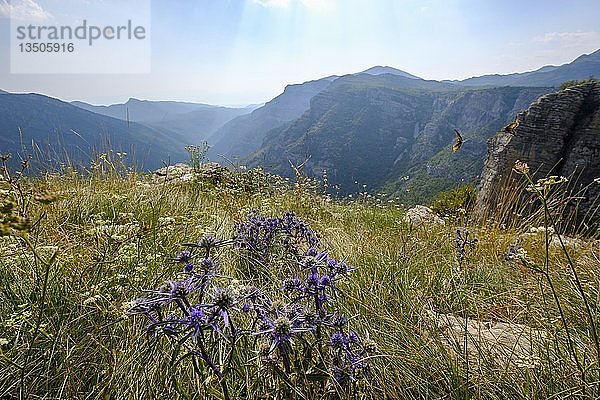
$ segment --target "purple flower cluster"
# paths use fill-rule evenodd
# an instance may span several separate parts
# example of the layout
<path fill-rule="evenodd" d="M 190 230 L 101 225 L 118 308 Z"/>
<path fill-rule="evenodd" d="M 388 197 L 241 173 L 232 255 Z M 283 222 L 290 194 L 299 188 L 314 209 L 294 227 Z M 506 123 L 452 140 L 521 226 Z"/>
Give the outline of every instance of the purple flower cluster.
<path fill-rule="evenodd" d="M 335 302 L 340 298 L 339 282 L 353 270 L 344 260 L 338 260 L 317 249 L 318 239 L 309 226 L 289 212 L 281 218 L 265 218 L 255 214 L 245 223 L 236 226 L 237 234 L 233 240 L 221 241 L 210 235 L 204 236 L 199 243 L 185 243 L 186 249 L 179 253 L 173 260 L 182 265 L 183 279 L 165 282 L 158 290 L 147 291 L 146 297 L 136 299 L 128 314 L 144 314 L 149 320 L 148 333 L 168 338 L 189 355 L 199 358 L 215 374 L 222 386 L 224 397 L 228 397 L 225 376 L 230 369 L 234 354 L 257 354 L 263 368 L 274 381 L 294 376 L 304 376 L 319 368 L 322 373 L 317 384 L 329 385 L 348 390 L 354 382 L 369 376 L 369 367 L 365 358 L 377 350 L 373 340 L 360 338 L 357 333 L 349 329 L 348 320 L 337 311 Z M 215 249 L 230 245 L 243 249 L 260 250 L 268 258 L 270 250 L 280 242 L 288 257 L 284 259 L 297 265 L 295 276 L 284 278 L 280 288 L 269 295 L 253 286 L 233 280 L 227 285 L 218 284 L 227 278 L 217 274 L 218 265 L 213 258 Z M 302 254 L 298 254 L 300 241 L 310 247 Z M 245 337 L 253 340 L 239 340 Z"/>
<path fill-rule="evenodd" d="M 323 323 L 328 314 L 326 306 L 329 301 L 337 299 L 338 290 L 336 283 L 347 276 L 352 269 L 346 265 L 344 260 L 339 261 L 329 256 L 328 253 L 319 251 L 312 246 L 307 252 L 300 262 L 301 271 L 304 275 L 304 279 L 296 278 L 288 278 L 283 280 L 282 289 L 289 294 L 293 304 L 305 304 L 310 303 L 312 310 Z"/>
<path fill-rule="evenodd" d="M 343 388 L 349 387 L 355 381 L 366 379 L 371 377 L 371 372 L 370 367 L 366 360 L 370 356 L 377 353 L 378 349 L 377 344 L 367 336 L 366 338 L 362 338 L 355 332 L 347 328 L 348 322 L 344 317 L 337 319 L 335 325 L 338 330 L 333 333 L 330 338 L 331 354 L 331 371 L 335 381 L 339 385 Z"/>
<path fill-rule="evenodd" d="M 253 334 L 263 338 L 260 355 L 263 362 L 277 376 L 283 373 L 289 373 L 293 365 L 299 364 L 309 366 L 326 365 L 328 369 L 328 376 L 334 379 L 329 383 L 341 389 L 348 390 L 354 382 L 370 377 L 369 366 L 365 358 L 378 350 L 371 339 L 362 340 L 356 332 L 349 330 L 347 319 L 336 310 L 335 303 L 341 292 L 337 284 L 353 270 L 344 260 L 338 260 L 311 246 L 299 262 L 301 267 L 299 277 L 291 277 L 283 279 L 281 289 L 284 300 L 279 306 L 273 304 L 257 311 L 257 316 L 260 320 L 262 329 Z M 314 357 L 306 359 L 305 355 L 314 353 Z"/>
<path fill-rule="evenodd" d="M 313 247 L 318 245 L 319 241 L 317 236 L 307 223 L 296 217 L 294 213 L 290 212 L 286 212 L 283 217 L 269 218 L 263 216 L 253 211 L 247 221 L 236 225 L 236 233 L 234 237 L 235 243 L 237 248 L 247 250 L 250 256 L 266 264 L 276 245 L 281 244 L 286 253 L 297 256 L 302 254 L 302 246 Z"/>
<path fill-rule="evenodd" d="M 147 290 L 147 296 L 136 299 L 128 311 L 129 315 L 144 314 L 151 321 L 146 330 L 149 334 L 166 336 L 185 348 L 187 352 L 202 359 L 220 380 L 223 375 L 223 368 L 214 361 L 217 355 L 210 352 L 213 342 L 223 339 L 227 342 L 234 340 L 238 334 L 230 314 L 238 310 L 238 304 L 244 302 L 246 297 L 252 297 L 247 293 L 238 293 L 233 286 L 219 287 L 213 281 L 216 276 L 217 263 L 212 258 L 213 249 L 229 245 L 232 241 L 218 241 L 213 235 L 206 235 L 197 243 L 185 243 L 186 249 L 179 253 L 173 260 L 183 265 L 184 279 L 167 281 L 156 290 Z"/>
<path fill-rule="evenodd" d="M 140 314 L 145 314 L 151 322 L 147 327 L 148 333 L 153 334 L 163 334 L 169 337 L 177 337 L 190 333 L 189 337 L 196 340 L 203 330 L 211 329 L 217 332 L 222 332 L 221 325 L 228 327 L 228 308 L 223 307 L 222 302 L 216 301 L 217 295 L 213 290 L 203 289 L 204 284 L 202 279 L 196 279 L 197 275 L 180 281 L 168 281 L 157 290 L 148 292 L 152 296 L 135 299 L 133 306 L 128 310 L 129 315 Z M 206 293 L 210 294 L 211 300 L 204 302 L 202 298 Z"/>
<path fill-rule="evenodd" d="M 514 263 L 518 262 L 522 263 L 524 267 L 531 266 L 533 262 L 529 257 L 526 251 L 521 244 L 517 243 L 511 243 L 508 247 L 504 254 L 503 253 L 505 263 L 506 262 Z"/>
<path fill-rule="evenodd" d="M 470 233 L 467 229 L 463 228 L 457 228 L 456 231 L 455 242 L 458 260 L 461 267 L 466 255 L 467 247 L 473 249 L 479 240 L 475 238 L 469 239 Z"/>

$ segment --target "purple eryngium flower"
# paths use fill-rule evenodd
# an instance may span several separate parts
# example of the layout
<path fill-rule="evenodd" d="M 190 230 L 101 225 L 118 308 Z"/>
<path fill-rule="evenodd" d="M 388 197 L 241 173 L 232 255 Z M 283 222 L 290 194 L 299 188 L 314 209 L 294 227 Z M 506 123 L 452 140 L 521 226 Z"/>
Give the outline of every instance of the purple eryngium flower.
<path fill-rule="evenodd" d="M 311 248 L 317 245 L 319 241 L 314 231 L 303 221 L 299 219 L 291 212 L 286 212 L 282 218 L 267 218 L 254 211 L 250 216 L 247 221 L 236 225 L 236 232 L 234 239 L 236 248 L 245 250 L 249 252 L 253 258 L 265 263 L 269 261 L 270 254 L 274 247 L 278 244 L 282 245 L 285 252 L 296 257 L 301 255 L 300 247 L 305 246 Z"/>
<path fill-rule="evenodd" d="M 461 265 L 466 255 L 466 248 L 469 247 L 472 249 L 474 248 L 478 241 L 479 240 L 474 238 L 472 239 L 469 238 L 470 233 L 467 229 L 463 228 L 458 228 L 456 231 L 456 235 L 455 240 L 456 248 L 459 261 Z"/>
<path fill-rule="evenodd" d="M 147 331 L 156 335 L 162 335 L 199 360 L 222 382 L 228 368 L 228 354 L 250 354 L 257 350 L 250 347 L 240 350 L 233 347 L 258 345 L 260 358 L 273 374 L 273 380 L 297 372 L 300 377 L 312 368 L 326 364 L 338 385 L 348 389 L 354 381 L 367 377 L 370 369 L 365 357 L 378 349 L 374 341 L 362 338 L 348 327 L 348 320 L 336 312 L 335 303 L 339 294 L 338 284 L 353 268 L 348 267 L 344 260 L 337 260 L 318 248 L 319 242 L 317 236 L 305 222 L 288 212 L 280 218 L 267 218 L 255 213 L 245 222 L 235 225 L 236 233 L 233 240 L 218 241 L 213 235 L 206 235 L 198 242 L 183 243 L 188 248 L 180 252 L 173 260 L 182 264 L 186 278 L 167 282 L 157 290 L 147 291 L 148 296 L 137 299 L 129 310 L 128 314 L 145 314 L 150 321 Z M 280 257 L 276 261 L 288 263 L 290 274 L 282 279 L 281 288 L 270 295 L 252 286 L 234 282 L 223 286 L 222 281 L 229 278 L 215 274 L 218 267 L 213 251 L 230 245 L 243 251 L 253 259 L 268 261 L 275 250 Z M 254 336 L 257 340 L 237 340 L 244 335 Z"/>
<path fill-rule="evenodd" d="M 194 255 L 191 250 L 182 250 L 173 260 L 181 263 L 189 263 L 194 257 Z"/>

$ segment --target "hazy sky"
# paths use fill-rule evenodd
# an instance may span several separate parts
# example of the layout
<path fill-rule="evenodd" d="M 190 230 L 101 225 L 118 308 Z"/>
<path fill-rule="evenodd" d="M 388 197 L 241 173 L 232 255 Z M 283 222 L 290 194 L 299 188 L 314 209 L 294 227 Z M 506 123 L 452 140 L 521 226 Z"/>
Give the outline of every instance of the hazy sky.
<path fill-rule="evenodd" d="M 49 24 L 67 5 L 82 14 L 94 3 L 111 2 L 106 0 L 0 0 L 0 89 L 17 92 L 38 92 L 68 100 L 83 100 L 98 104 L 125 101 L 128 97 L 193 101 L 217 104 L 239 104 L 264 102 L 281 93 L 286 84 L 297 83 L 330 75 L 358 72 L 375 65 L 390 65 L 426 79 L 460 79 L 484 74 L 519 72 L 536 69 L 544 65 L 568 63 L 583 53 L 590 53 L 600 48 L 600 0 L 243 0 L 151 0 L 151 74 L 104 75 L 10 74 L 10 23 L 7 12 L 29 12 Z M 125 11 L 116 6 L 114 14 L 125 20 L 135 18 L 130 7 Z M 118 0 L 122 3 L 136 4 L 136 0 Z"/>

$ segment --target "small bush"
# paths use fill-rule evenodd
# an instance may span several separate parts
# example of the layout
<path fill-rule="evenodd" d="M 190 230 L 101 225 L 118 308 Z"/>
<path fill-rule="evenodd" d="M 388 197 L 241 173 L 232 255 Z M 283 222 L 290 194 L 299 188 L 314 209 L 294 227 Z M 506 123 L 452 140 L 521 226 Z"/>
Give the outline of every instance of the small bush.
<path fill-rule="evenodd" d="M 472 211 L 476 200 L 476 190 L 472 184 L 468 184 L 445 192 L 440 193 L 433 202 L 431 207 L 434 212 L 445 217 L 454 217 L 456 218 L 464 216 Z"/>
<path fill-rule="evenodd" d="M 560 84 L 560 87 L 559 85 L 560 90 L 563 90 L 567 88 L 584 84 L 589 83 L 600 82 L 600 81 L 593 76 L 591 76 L 587 79 L 583 80 L 574 80 L 566 81 Z"/>

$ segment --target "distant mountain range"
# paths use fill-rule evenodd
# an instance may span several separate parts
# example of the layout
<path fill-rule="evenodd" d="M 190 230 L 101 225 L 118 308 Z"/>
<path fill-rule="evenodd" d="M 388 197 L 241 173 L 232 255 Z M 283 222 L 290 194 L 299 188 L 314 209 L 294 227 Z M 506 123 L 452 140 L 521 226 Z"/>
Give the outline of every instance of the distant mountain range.
<path fill-rule="evenodd" d="M 24 155 L 31 154 L 46 166 L 69 162 L 89 165 L 90 159 L 110 148 L 115 151 L 128 152 L 130 160 L 134 161 L 137 166 L 143 168 L 156 168 L 171 160 L 181 160 L 185 158 L 185 142 L 182 137 L 172 132 L 161 131 L 135 122 L 128 123 L 123 120 L 94 113 L 54 98 L 37 94 L 14 94 L 5 92 L 0 95 L 0 152 Z"/>
<path fill-rule="evenodd" d="M 204 104 L 170 101 L 150 101 L 131 98 L 126 103 L 109 105 L 110 106 L 98 106 L 79 101 L 70 102 L 72 104 L 89 111 L 119 119 L 137 122 L 159 121 L 163 119 L 185 114 L 193 111 L 209 109 L 219 107 Z"/>
<path fill-rule="evenodd" d="M 463 183 L 476 182 L 481 171 L 487 148 L 486 141 L 540 96 L 550 92 L 565 81 L 600 76 L 600 50 L 562 66 L 548 66 L 524 74 L 492 75 L 459 81 L 428 81 L 392 67 L 374 67 L 360 73 L 309 82 L 286 89 L 284 93 L 251 114 L 233 119 L 211 137 L 217 151 L 229 158 L 236 157 L 250 165 L 262 165 L 268 170 L 286 176 L 294 177 L 288 161 L 305 164 L 305 174 L 319 178 L 326 169 L 330 182 L 340 194 L 355 192 L 365 184 L 372 191 L 378 190 L 397 197 L 408 203 L 427 201 L 440 191 Z M 284 101 L 289 102 L 297 93 L 303 93 L 302 102 L 287 118 L 279 118 L 273 107 Z M 466 142 L 456 156 L 451 151 L 455 128 L 462 132 Z"/>
<path fill-rule="evenodd" d="M 587 79 L 592 76 L 600 79 L 600 50 L 597 51 L 588 55 L 582 55 L 570 63 L 559 66 L 546 66 L 534 71 L 522 73 L 516 73 L 505 75 L 486 75 L 453 82 L 463 85 L 474 86 L 557 86 L 566 81 L 571 80 L 582 80 Z"/>
<path fill-rule="evenodd" d="M 0 93 L 0 152 L 18 152 L 23 144 L 46 148 L 49 155 L 69 152 L 84 160 L 107 139 L 118 148 L 134 148 L 144 167 L 152 168 L 163 163 L 186 160 L 184 146 L 208 140 L 211 145 L 209 156 L 216 161 L 222 161 L 222 157 L 251 165 L 264 165 L 268 170 L 287 176 L 293 175 L 288 161 L 301 162 L 307 159 L 305 171 L 316 178 L 326 169 L 333 184 L 341 194 L 356 191 L 359 184 L 400 197 L 407 202 L 419 202 L 429 199 L 439 191 L 461 183 L 474 181 L 481 171 L 488 139 L 540 96 L 555 90 L 557 86 L 566 81 L 600 77 L 600 50 L 561 66 L 546 66 L 531 72 L 503 75 L 489 75 L 457 81 L 430 81 L 391 67 L 377 66 L 355 74 L 328 77 L 286 87 L 283 93 L 261 106 L 231 108 L 185 102 L 130 100 L 123 104 L 96 106 L 81 102 L 66 103 L 43 95 Z M 456 155 L 450 149 L 455 129 L 461 131 L 466 142 Z"/>
<path fill-rule="evenodd" d="M 194 103 L 167 101 L 154 101 L 140 100 L 132 98 L 125 103 L 106 106 L 96 106 L 77 101 L 71 103 L 92 112 L 124 120 L 134 121 L 160 130 L 177 132 L 187 144 L 197 144 L 211 136 L 214 132 L 227 122 L 234 118 L 251 112 L 259 106 L 251 106 L 240 108 L 231 108 L 198 103 Z"/>

